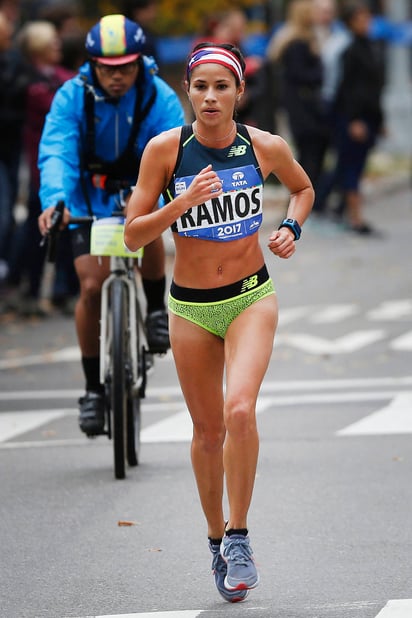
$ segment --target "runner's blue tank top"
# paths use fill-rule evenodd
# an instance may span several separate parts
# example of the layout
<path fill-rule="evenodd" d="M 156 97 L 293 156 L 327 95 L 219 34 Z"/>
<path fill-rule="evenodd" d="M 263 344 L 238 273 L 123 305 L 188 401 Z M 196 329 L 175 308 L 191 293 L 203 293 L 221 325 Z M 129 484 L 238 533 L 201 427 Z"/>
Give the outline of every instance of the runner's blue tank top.
<path fill-rule="evenodd" d="M 232 241 L 254 234 L 260 228 L 262 221 L 262 205 L 263 179 L 248 131 L 245 126 L 237 123 L 237 131 L 234 141 L 228 147 L 220 149 L 210 148 L 202 145 L 196 139 L 191 125 L 185 125 L 182 129 L 178 156 L 172 179 L 164 194 L 165 203 L 169 202 L 176 196 L 185 191 L 199 171 L 211 163 L 222 182 L 223 193 L 218 197 L 214 197 L 201 204 L 188 209 L 171 227 L 172 231 L 182 236 L 214 241 Z"/>

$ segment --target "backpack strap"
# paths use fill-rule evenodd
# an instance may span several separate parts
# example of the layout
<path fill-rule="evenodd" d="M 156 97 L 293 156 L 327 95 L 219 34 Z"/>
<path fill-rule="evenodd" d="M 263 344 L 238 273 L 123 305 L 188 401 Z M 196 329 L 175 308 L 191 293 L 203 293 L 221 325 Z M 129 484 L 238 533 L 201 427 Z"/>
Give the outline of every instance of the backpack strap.
<path fill-rule="evenodd" d="M 135 107 L 131 132 L 130 132 L 126 150 L 130 150 L 134 149 L 134 145 L 142 122 L 147 116 L 157 97 L 157 90 L 154 84 L 152 84 L 152 90 L 146 103 L 142 108 L 139 103 L 142 101 L 143 87 L 143 80 L 137 80 L 137 89 Z"/>
<path fill-rule="evenodd" d="M 92 207 L 86 184 L 85 173 L 92 171 L 88 168 L 95 164 L 96 168 L 105 164 L 104 160 L 96 156 L 95 149 L 95 119 L 94 115 L 95 101 L 95 96 L 94 87 L 88 85 L 86 76 L 81 76 L 84 84 L 84 108 L 86 123 L 85 141 L 80 153 L 81 173 L 81 184 L 83 193 L 87 206 L 89 214 L 92 215 Z M 157 89 L 153 83 L 152 88 L 149 96 L 144 106 L 141 107 L 144 79 L 144 72 L 142 66 L 136 81 L 136 95 L 132 126 L 129 135 L 126 147 L 122 154 L 115 161 L 111 161 L 109 165 L 115 169 L 117 160 L 119 160 L 120 168 L 125 161 L 135 158 L 135 144 L 142 121 L 146 118 L 157 97 Z"/>

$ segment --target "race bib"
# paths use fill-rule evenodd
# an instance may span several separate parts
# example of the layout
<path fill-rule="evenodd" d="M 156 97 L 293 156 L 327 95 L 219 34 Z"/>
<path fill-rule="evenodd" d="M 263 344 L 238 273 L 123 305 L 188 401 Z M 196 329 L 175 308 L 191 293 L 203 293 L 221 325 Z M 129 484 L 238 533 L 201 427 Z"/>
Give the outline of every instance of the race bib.
<path fill-rule="evenodd" d="M 172 229 L 180 235 L 216 241 L 227 241 L 236 240 L 251 235 L 258 230 L 262 222 L 262 198 L 263 188 L 261 178 L 253 165 L 217 171 L 222 184 L 223 193 L 218 197 L 214 197 L 211 192 L 211 199 L 204 203 L 189 209 L 177 219 Z M 175 195 L 179 195 L 189 187 L 195 176 L 194 175 L 175 179 Z"/>

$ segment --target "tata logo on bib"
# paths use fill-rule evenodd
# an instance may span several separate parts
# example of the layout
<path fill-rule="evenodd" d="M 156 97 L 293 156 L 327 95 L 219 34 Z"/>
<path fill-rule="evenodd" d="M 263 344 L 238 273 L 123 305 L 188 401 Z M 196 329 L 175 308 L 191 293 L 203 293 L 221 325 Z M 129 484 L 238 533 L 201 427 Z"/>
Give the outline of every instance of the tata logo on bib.
<path fill-rule="evenodd" d="M 233 183 L 232 181 L 232 186 L 235 187 L 241 187 L 247 185 L 247 180 L 245 180 L 245 174 L 241 171 L 237 171 L 232 174 Z"/>

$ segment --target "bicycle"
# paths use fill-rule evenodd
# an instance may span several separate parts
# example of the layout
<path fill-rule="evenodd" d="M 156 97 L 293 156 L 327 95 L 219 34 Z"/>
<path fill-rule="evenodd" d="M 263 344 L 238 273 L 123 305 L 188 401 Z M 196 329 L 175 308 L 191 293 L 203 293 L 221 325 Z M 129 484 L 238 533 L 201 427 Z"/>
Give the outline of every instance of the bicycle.
<path fill-rule="evenodd" d="M 120 211 L 105 219 L 96 219 L 92 216 L 70 217 L 69 224 L 91 224 L 91 255 L 110 256 L 110 273 L 103 284 L 101 294 L 100 341 L 100 383 L 104 385 L 105 401 L 105 434 L 113 440 L 114 472 L 115 479 L 124 479 L 126 475 L 126 461 L 130 467 L 139 465 L 141 420 L 141 401 L 145 396 L 147 377 L 147 366 L 153 362 L 147 347 L 144 322 L 140 305 L 135 267 L 136 263 L 143 255 L 142 249 L 135 253 L 127 250 L 123 242 L 124 214 Z M 59 229 L 63 218 L 64 202 L 58 202 L 52 217 L 52 224 L 48 234 L 48 261 L 54 262 Z M 124 206 L 122 197 L 119 202 Z"/>

